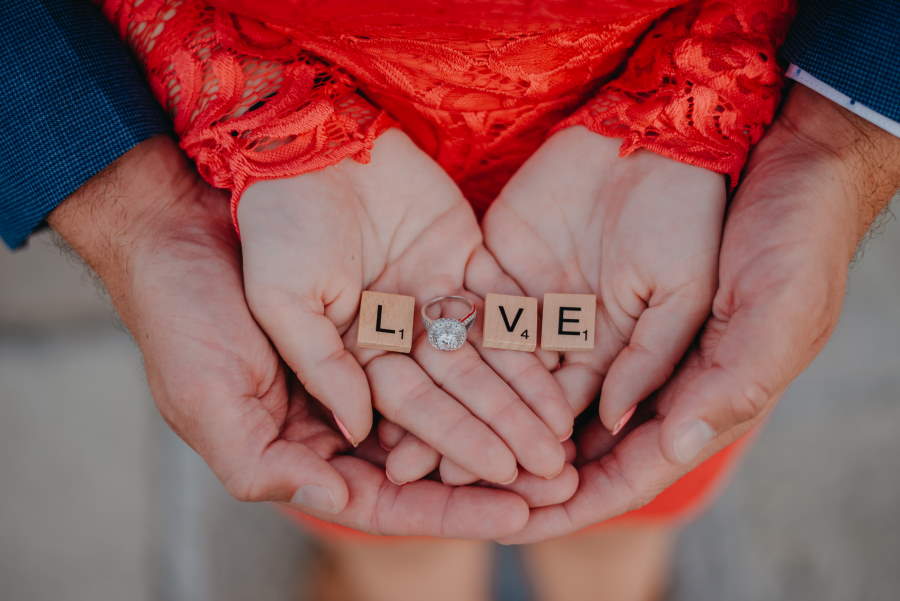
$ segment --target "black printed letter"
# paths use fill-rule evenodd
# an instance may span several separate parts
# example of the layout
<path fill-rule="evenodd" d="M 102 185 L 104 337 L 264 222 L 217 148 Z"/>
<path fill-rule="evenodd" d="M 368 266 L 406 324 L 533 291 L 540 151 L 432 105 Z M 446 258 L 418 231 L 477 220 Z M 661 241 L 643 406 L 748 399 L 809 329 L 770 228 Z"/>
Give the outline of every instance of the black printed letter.
<path fill-rule="evenodd" d="M 524 309 L 520 307 L 514 317 L 512 324 L 509 323 L 508 317 L 503 306 L 499 305 L 498 307 L 505 325 L 507 331 L 511 333 L 514 332 L 516 326 L 522 314 Z"/>
<path fill-rule="evenodd" d="M 381 322 L 382 320 L 382 315 L 383 307 L 380 303 L 377 307 L 376 326 L 376 331 L 383 333 L 396 333 L 396 330 L 392 329 L 382 328 Z"/>
<path fill-rule="evenodd" d="M 581 335 L 581 331 L 568 331 L 563 329 L 565 323 L 578 323 L 580 319 L 571 319 L 565 318 L 565 311 L 581 311 L 581 307 L 560 307 L 559 310 L 558 335 L 572 335 L 577 336 Z"/>

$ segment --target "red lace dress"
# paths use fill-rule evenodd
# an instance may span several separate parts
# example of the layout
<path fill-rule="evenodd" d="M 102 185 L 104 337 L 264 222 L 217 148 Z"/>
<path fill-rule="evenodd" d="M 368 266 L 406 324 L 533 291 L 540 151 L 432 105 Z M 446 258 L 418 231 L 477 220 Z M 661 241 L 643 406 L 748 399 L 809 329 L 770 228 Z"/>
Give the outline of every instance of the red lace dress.
<path fill-rule="evenodd" d="M 180 143 L 208 183 L 231 191 L 233 210 L 246 187 L 254 181 L 298 175 L 350 158 L 365 162 L 375 137 L 391 126 L 399 126 L 451 175 L 480 213 L 524 160 L 556 129 L 578 123 L 601 135 L 623 138 L 622 154 L 643 148 L 728 175 L 735 185 L 750 148 L 760 137 L 776 110 L 783 75 L 774 57 L 794 13 L 791 0 L 106 0 L 101 8 L 143 62 L 152 90 L 172 118 Z M 730 464 L 734 447 L 708 461 L 638 514 L 670 517 L 696 507 Z"/>

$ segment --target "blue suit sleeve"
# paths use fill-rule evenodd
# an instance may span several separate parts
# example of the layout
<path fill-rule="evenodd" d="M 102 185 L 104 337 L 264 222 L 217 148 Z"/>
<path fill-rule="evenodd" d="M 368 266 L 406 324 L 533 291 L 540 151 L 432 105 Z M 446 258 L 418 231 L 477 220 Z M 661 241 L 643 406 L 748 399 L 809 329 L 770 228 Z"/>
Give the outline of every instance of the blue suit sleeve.
<path fill-rule="evenodd" d="M 125 46 L 94 5 L 84 0 L 18 0 L 0 3 L 0 28 L 4 42 L 0 46 L 0 89 L 3 93 L 0 114 L 0 234 L 10 248 L 20 247 L 55 207 L 93 176 L 143 140 L 169 131 L 168 121 L 156 103 Z"/>
<path fill-rule="evenodd" d="M 782 51 L 783 58 L 852 99 L 895 121 L 900 121 L 900 2 L 896 0 L 800 0 L 798 13 Z"/>

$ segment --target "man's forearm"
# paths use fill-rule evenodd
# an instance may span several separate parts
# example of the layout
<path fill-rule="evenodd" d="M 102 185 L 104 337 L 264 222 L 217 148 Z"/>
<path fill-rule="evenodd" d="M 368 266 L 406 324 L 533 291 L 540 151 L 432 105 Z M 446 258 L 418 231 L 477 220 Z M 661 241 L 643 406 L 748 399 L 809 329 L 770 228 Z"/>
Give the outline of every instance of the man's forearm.
<path fill-rule="evenodd" d="M 211 189 L 208 194 L 197 194 L 197 186 L 204 186 L 173 140 L 167 136 L 156 136 L 141 143 L 100 172 L 59 205 L 47 218 L 50 225 L 101 278 L 113 297 L 122 277 L 127 277 L 130 263 L 143 252 L 152 253 L 155 245 L 165 244 L 167 239 L 177 236 L 189 236 L 192 225 L 213 220 L 221 221 L 223 231 L 229 231 L 230 227 L 226 201 Z M 210 203 L 197 201 L 209 197 Z"/>
<path fill-rule="evenodd" d="M 12 249 L 21 245 L 55 207 L 125 152 L 151 137 L 169 131 L 168 121 L 152 96 L 129 53 L 93 3 L 76 0 L 19 0 L 0 3 L 0 21 L 4 26 L 0 55 L 0 84 L 4 92 L 4 101 L 0 107 L 0 128 L 3 132 L 0 160 L 0 236 Z"/>
<path fill-rule="evenodd" d="M 863 238 L 878 215 L 882 213 L 900 186 L 900 139 L 803 86 L 794 85 L 772 130 L 781 129 L 797 137 L 790 147 L 795 151 L 801 150 L 804 142 L 810 152 L 821 152 L 824 156 L 833 158 L 834 167 L 839 173 L 839 179 L 847 188 L 848 196 L 858 202 L 857 213 L 858 218 L 856 234 L 857 242 Z"/>

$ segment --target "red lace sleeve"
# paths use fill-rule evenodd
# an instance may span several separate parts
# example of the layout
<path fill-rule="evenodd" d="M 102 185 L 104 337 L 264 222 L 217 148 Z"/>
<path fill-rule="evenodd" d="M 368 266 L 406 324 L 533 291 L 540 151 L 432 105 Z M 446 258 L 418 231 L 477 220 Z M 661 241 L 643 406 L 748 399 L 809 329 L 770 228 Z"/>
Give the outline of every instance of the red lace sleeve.
<path fill-rule="evenodd" d="M 142 61 L 153 93 L 172 118 L 181 147 L 195 161 L 201 176 L 213 186 L 232 191 L 232 217 L 236 217 L 237 202 L 245 188 L 255 181 L 297 175 L 331 165 L 349 157 L 366 163 L 375 138 L 392 124 L 384 112 L 370 105 L 357 91 L 357 87 L 348 73 L 307 53 L 283 30 L 197 2 L 169 2 L 165 0 L 108 0 L 100 3 L 104 13 Z"/>
<path fill-rule="evenodd" d="M 689 4 L 669 11 L 648 31 L 631 56 L 620 75 L 602 87 L 594 98 L 555 128 L 582 125 L 601 135 L 623 138 L 622 157 L 641 147 L 693 165 L 728 175 L 732 186 L 736 185 L 750 148 L 760 139 L 779 102 L 783 72 L 776 60 L 776 51 L 783 40 L 794 13 L 794 2 L 790 0 L 708 0 Z"/>

